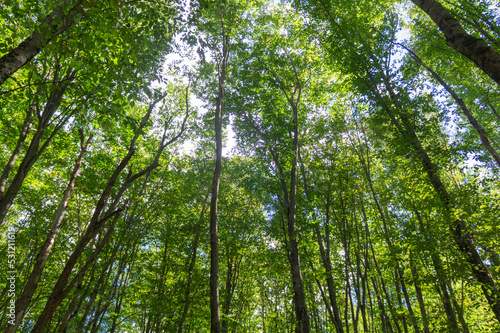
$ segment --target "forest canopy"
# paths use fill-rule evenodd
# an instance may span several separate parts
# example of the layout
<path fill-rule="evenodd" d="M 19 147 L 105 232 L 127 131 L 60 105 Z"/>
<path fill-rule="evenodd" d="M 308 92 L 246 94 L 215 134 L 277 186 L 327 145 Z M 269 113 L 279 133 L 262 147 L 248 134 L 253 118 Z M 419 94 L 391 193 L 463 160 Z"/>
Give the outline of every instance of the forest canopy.
<path fill-rule="evenodd" d="M 7 332 L 145 332 L 289 332 L 382 333 L 433 332 L 500 332 L 500 1 L 496 0 L 359 0 L 297 0 L 293 1 L 239 0 L 101 0 L 7 0 L 0 4 L 0 238 L 0 330 Z"/>

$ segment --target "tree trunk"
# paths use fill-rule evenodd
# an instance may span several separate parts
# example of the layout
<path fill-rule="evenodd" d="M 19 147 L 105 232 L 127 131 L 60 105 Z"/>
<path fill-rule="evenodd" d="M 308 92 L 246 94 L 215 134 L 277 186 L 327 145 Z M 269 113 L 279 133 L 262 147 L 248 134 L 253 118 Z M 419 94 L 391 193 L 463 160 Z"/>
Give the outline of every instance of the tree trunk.
<path fill-rule="evenodd" d="M 417 267 L 416 267 L 414 263 L 412 251 L 410 250 L 409 256 L 410 258 L 410 264 L 412 275 L 412 277 L 414 285 L 419 306 L 422 317 L 423 326 L 424 330 L 425 333 L 430 333 L 425 305 L 423 296 L 420 284 Z"/>
<path fill-rule="evenodd" d="M 410 0 L 417 6 L 423 10 L 434 22 L 444 34 L 447 40 L 447 44 L 471 60 L 485 73 L 493 79 L 496 83 L 500 85 L 500 54 L 491 48 L 484 40 L 476 38 L 468 34 L 457 20 L 451 14 L 448 10 L 435 0 Z"/>
<path fill-rule="evenodd" d="M 386 110 L 391 119 L 404 138 L 408 139 L 416 154 L 422 163 L 423 167 L 429 178 L 430 183 L 434 188 L 443 204 L 451 224 L 449 227 L 450 232 L 459 250 L 463 253 L 471 267 L 472 272 L 476 279 L 480 283 L 484 294 L 497 320 L 500 321 L 500 293 L 487 265 L 483 261 L 476 248 L 472 237 L 465 222 L 460 217 L 455 219 L 453 211 L 455 207 L 451 197 L 437 172 L 438 168 L 433 164 L 427 153 L 424 149 L 403 109 L 400 104 L 396 95 L 392 88 L 388 77 L 383 73 L 386 88 L 394 105 L 401 111 L 399 117 L 402 121 L 397 120 L 388 106 L 386 106 Z"/>
<path fill-rule="evenodd" d="M 85 241 L 80 242 L 68 260 L 53 289 L 40 316 L 31 332 L 32 333 L 43 333 L 46 327 L 49 325 L 52 318 L 58 307 L 74 287 L 84 277 L 87 270 L 96 259 L 108 241 L 121 214 L 121 210 L 115 216 L 110 226 L 103 239 L 96 247 L 94 251 L 72 281 L 68 283 L 72 270 L 88 242 L 87 240 L 90 233 L 86 234 L 84 237 Z"/>
<path fill-rule="evenodd" d="M 118 206 L 127 188 L 136 180 L 149 173 L 159 165 L 159 159 L 163 150 L 182 135 L 188 115 L 188 107 L 186 104 L 186 114 L 180 132 L 167 142 L 165 131 L 160 143 L 154 160 L 146 167 L 134 174 L 129 174 L 117 191 L 114 200 L 106 211 L 104 211 L 107 202 L 111 195 L 112 190 L 121 173 L 129 163 L 135 152 L 135 144 L 140 134 L 138 130 L 129 145 L 127 154 L 115 169 L 102 192 L 100 197 L 96 205 L 89 224 L 85 233 L 76 246 L 73 252 L 69 258 L 54 287 L 39 318 L 31 332 L 34 333 L 42 333 L 50 321 L 57 308 L 75 285 L 83 277 L 90 266 L 97 258 L 97 257 L 109 240 L 116 224 L 121 214 L 128 205 L 128 201 L 120 209 Z M 107 222 L 111 217 L 113 219 L 103 239 L 96 247 L 94 251 L 87 260 L 85 264 L 71 281 L 69 281 L 73 269 L 89 242 L 103 229 Z M 163 100 L 166 95 L 166 93 L 151 103 L 139 126 L 139 131 L 145 127 L 156 104 Z M 186 100 L 187 96 L 188 86 L 186 89 Z"/>
<path fill-rule="evenodd" d="M 416 215 L 419 223 L 420 230 L 423 235 L 425 240 L 431 243 L 431 249 L 430 253 L 433 264 L 437 277 L 437 288 L 446 314 L 449 327 L 452 332 L 460 332 L 459 331 L 456 315 L 451 302 L 451 298 L 449 294 L 446 281 L 447 277 L 445 272 L 443 266 L 441 259 L 439 255 L 436 251 L 436 246 L 435 241 L 432 235 L 429 231 L 424 225 L 422 218 L 419 212 L 418 212 L 414 206 Z"/>
<path fill-rule="evenodd" d="M 400 44 L 398 44 L 407 50 L 415 61 L 416 62 L 427 70 L 443 87 L 452 97 L 459 106 L 463 111 L 470 124 L 471 124 L 478 134 L 483 145 L 493 158 L 500 168 L 500 156 L 496 150 L 492 147 L 487 135 L 483 128 L 476 119 L 463 101 L 451 87 L 433 70 L 422 61 L 418 55 L 409 49 L 405 47 Z"/>
<path fill-rule="evenodd" d="M 2 224 L 4 219 L 7 214 L 25 179 L 32 167 L 42 154 L 44 150 L 48 147 L 52 139 L 60 129 L 73 114 L 75 110 L 66 115 L 62 115 L 62 119 L 55 127 L 49 136 L 40 147 L 45 132 L 53 115 L 59 107 L 63 96 L 69 84 L 74 78 L 74 74 L 70 70 L 65 77 L 65 83 L 56 86 L 51 92 L 48 98 L 42 113 L 36 115 L 38 119 L 38 123 L 36 131 L 11 183 L 5 191 L 0 199 L 0 224 Z M 4 188 L 7 181 L 8 174 L 5 174 L 5 179 L 2 179 L 2 185 Z M 57 70 L 54 79 L 56 80 L 60 70 Z"/>
<path fill-rule="evenodd" d="M 33 101 L 28 108 L 25 119 L 21 128 L 21 130 L 15 147 L 8 162 L 3 171 L 0 180 L 0 199 L 3 198 L 9 174 L 13 167 L 18 157 L 21 150 L 22 146 L 28 135 L 32 122 L 32 117 L 36 111 L 36 101 Z"/>
<path fill-rule="evenodd" d="M 211 324 L 211 333 L 220 333 L 221 331 L 219 300 L 219 250 L 218 235 L 217 212 L 220 179 L 222 170 L 222 113 L 224 97 L 224 87 L 227 70 L 227 65 L 229 57 L 229 37 L 224 24 L 224 18 L 221 9 L 217 8 L 222 25 L 222 53 L 220 61 L 218 65 L 218 95 L 216 101 L 215 119 L 214 120 L 216 149 L 215 150 L 215 167 L 213 176 L 210 207 L 210 302 Z"/>
<path fill-rule="evenodd" d="M 326 238 L 326 249 L 323 241 L 319 226 L 315 226 L 316 237 L 325 271 L 330 302 L 329 306 L 327 306 L 328 310 L 333 312 L 332 321 L 335 327 L 336 333 L 343 333 L 342 319 L 341 318 L 336 296 L 336 292 L 332 272 L 333 269 L 329 252 L 329 235 L 330 213 L 330 185 L 327 190 L 327 198 L 325 210 L 326 212 L 325 228 Z M 300 168 L 304 186 L 304 191 L 307 199 L 312 200 L 310 195 L 305 167 L 299 153 Z M 312 209 L 313 219 L 316 220 L 316 213 Z"/>
<path fill-rule="evenodd" d="M 31 301 L 33 295 L 37 288 L 39 280 L 42 274 L 60 228 L 70 197 L 72 193 L 83 158 L 90 144 L 93 135 L 91 134 L 84 146 L 83 143 L 83 132 L 81 132 L 81 151 L 76 161 L 68 184 L 64 192 L 55 215 L 51 229 L 43 245 L 38 254 L 31 272 L 26 283 L 23 291 L 20 297 L 16 303 L 16 312 L 15 325 L 7 326 L 6 333 L 14 333 L 19 326 Z"/>
<path fill-rule="evenodd" d="M 87 11 L 82 5 L 83 1 L 81 0 L 65 13 L 64 5 L 58 7 L 47 16 L 34 30 L 31 36 L 26 39 L 15 48 L 1 58 L 0 59 L 0 86 L 13 74 L 36 56 L 53 38 L 67 30 L 68 28 L 77 23 L 82 19 Z"/>
<path fill-rule="evenodd" d="M 289 243 L 290 251 L 289 258 L 292 274 L 292 283 L 296 300 L 296 314 L 300 333 L 310 333 L 310 325 L 305 292 L 300 264 L 300 259 L 295 221 L 296 213 L 297 172 L 297 161 L 299 153 L 298 137 L 299 133 L 298 116 L 298 109 L 296 105 L 291 108 L 293 108 L 293 123 L 294 127 L 293 136 L 293 159 L 290 174 L 290 182 L 289 201 L 287 207 L 287 218 Z"/>
<path fill-rule="evenodd" d="M 177 325 L 178 327 L 178 333 L 182 333 L 184 328 L 186 318 L 189 310 L 190 302 L 190 295 L 193 276 L 193 272 L 196 261 L 198 245 L 201 232 L 202 228 L 203 217 L 205 212 L 206 206 L 206 201 L 208 197 L 208 193 L 204 200 L 201 211 L 199 221 L 199 225 L 196 232 L 193 242 L 193 248 L 191 257 L 189 263 L 187 277 L 187 283 L 186 290 L 184 296 L 184 308 L 180 319 Z"/>

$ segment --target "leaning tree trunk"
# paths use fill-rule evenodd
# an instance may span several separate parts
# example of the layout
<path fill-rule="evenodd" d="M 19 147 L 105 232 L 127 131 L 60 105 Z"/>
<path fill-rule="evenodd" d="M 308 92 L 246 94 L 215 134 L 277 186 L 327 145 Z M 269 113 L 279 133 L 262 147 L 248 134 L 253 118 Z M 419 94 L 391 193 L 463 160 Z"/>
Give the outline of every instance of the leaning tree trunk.
<path fill-rule="evenodd" d="M 333 270 L 330 255 L 330 237 L 329 233 L 330 215 L 330 186 L 328 186 L 327 193 L 327 197 L 325 211 L 325 232 L 326 248 L 322 239 L 322 235 L 319 226 L 315 226 L 316 237 L 320 252 L 321 257 L 325 271 L 330 302 L 330 304 L 326 303 L 327 308 L 329 312 L 332 311 L 331 315 L 331 319 L 337 333 L 344 333 L 342 323 L 341 317 L 336 296 L 336 292 L 332 272 Z M 307 200 L 311 201 L 312 199 L 309 192 L 308 182 L 304 164 L 299 153 L 298 157 L 299 157 L 300 166 L 303 182 L 304 192 L 306 196 Z M 313 219 L 316 220 L 316 212 L 312 210 Z"/>
<path fill-rule="evenodd" d="M 458 21 L 453 17 L 451 13 L 436 0 L 411 0 L 414 4 L 420 8 L 435 22 L 446 37 L 447 44 L 471 60 L 485 73 L 493 79 L 496 83 L 500 85 L 500 54 L 493 49 L 482 39 L 474 37 L 467 33 Z"/>
<path fill-rule="evenodd" d="M 135 152 L 135 144 L 139 137 L 141 131 L 146 125 L 154 108 L 167 94 L 162 95 L 150 105 L 145 115 L 142 119 L 138 131 L 130 142 L 127 154 L 115 169 L 102 192 L 98 202 L 96 203 L 93 214 L 86 231 L 75 247 L 47 300 L 45 307 L 32 330 L 31 333 L 42 333 L 50 322 L 56 310 L 75 285 L 81 279 L 107 243 L 121 214 L 128 205 L 128 201 L 120 207 L 118 207 L 125 192 L 131 184 L 140 178 L 148 174 L 158 166 L 161 154 L 167 146 L 176 141 L 182 134 L 185 128 L 185 124 L 189 114 L 187 100 L 189 84 L 186 90 L 186 114 L 179 133 L 167 141 L 165 130 L 154 159 L 149 165 L 133 175 L 129 174 L 116 193 L 112 203 L 107 210 L 105 210 L 107 202 L 111 197 L 112 191 L 122 172 L 126 168 Z M 110 225 L 102 240 L 97 246 L 84 265 L 72 280 L 70 281 L 73 269 L 89 243 L 104 228 L 108 220 L 113 219 Z"/>
<path fill-rule="evenodd" d="M 39 280 L 42 274 L 47 261 L 64 217 L 76 180 L 83 158 L 90 144 L 93 135 L 91 134 L 85 145 L 83 142 L 83 131 L 80 131 L 81 137 L 81 151 L 76 161 L 68 184 L 64 192 L 55 215 L 51 229 L 43 245 L 38 254 L 30 275 L 22 293 L 16 304 L 15 324 L 7 327 L 6 333 L 14 333 L 19 326 L 37 288 Z"/>
<path fill-rule="evenodd" d="M 451 86 L 446 83 L 441 77 L 441 76 L 426 64 L 423 61 L 416 53 L 402 45 L 398 44 L 408 51 L 413 59 L 430 73 L 443 87 L 452 97 L 462 110 L 467 118 L 478 134 L 483 145 L 493 158 L 500 168 L 500 156 L 491 143 L 484 129 L 471 112 L 465 103 L 458 95 Z"/>
<path fill-rule="evenodd" d="M 186 280 L 186 288 L 184 296 L 184 306 L 181 317 L 177 323 L 178 329 L 177 333 L 182 333 L 184 329 L 185 322 L 189 309 L 191 300 L 190 299 L 191 289 L 193 281 L 194 270 L 196 262 L 197 253 L 202 226 L 203 219 L 206 208 L 206 203 L 208 196 L 208 192 L 204 199 L 199 219 L 199 224 L 193 242 L 192 248 L 192 252 L 191 256 L 189 260 Z"/>
<path fill-rule="evenodd" d="M 84 16 L 87 11 L 82 4 L 84 0 L 80 0 L 70 9 L 66 12 L 64 5 L 58 7 L 53 11 L 36 27 L 31 36 L 27 38 L 16 47 L 0 59 L 0 85 L 20 68 L 30 61 L 55 37 L 61 34 L 69 28 L 79 22 Z"/>
<path fill-rule="evenodd" d="M 0 224 L 2 224 L 20 189 L 25 179 L 33 166 L 51 142 L 53 138 L 72 116 L 76 111 L 76 107 L 68 113 L 61 115 L 61 119 L 52 130 L 46 139 L 44 139 L 46 132 L 55 113 L 58 109 L 61 103 L 65 92 L 69 85 L 75 77 L 75 73 L 70 69 L 64 78 L 65 83 L 57 85 L 50 93 L 43 110 L 40 114 L 35 114 L 38 121 L 38 125 L 25 154 L 21 162 L 8 187 L 6 187 L 7 181 L 11 170 L 8 164 L 4 170 L 1 182 L 2 190 L 0 198 Z M 16 147 L 9 163 L 14 162 L 17 156 L 12 160 L 17 151 L 20 147 Z M 57 80 L 59 73 L 57 69 L 53 79 Z M 20 140 L 24 141 L 23 135 L 25 135 L 22 131 L 20 135 Z M 28 112 L 33 112 L 31 105 Z"/>
<path fill-rule="evenodd" d="M 397 128 L 401 135 L 409 141 L 429 178 L 431 184 L 438 195 L 442 203 L 446 213 L 451 221 L 449 228 L 451 234 L 460 252 L 462 252 L 470 266 L 473 275 L 480 284 L 484 294 L 497 320 L 500 321 L 500 291 L 494 280 L 488 267 L 484 262 L 477 249 L 470 231 L 469 231 L 465 222 L 461 217 L 455 218 L 453 212 L 455 208 L 454 203 L 439 175 L 437 166 L 431 160 L 416 134 L 410 121 L 405 114 L 396 94 L 392 88 L 390 81 L 387 75 L 381 72 L 383 76 L 385 86 L 392 102 L 399 112 L 399 119 L 396 118 L 390 106 L 384 105 L 386 111 L 391 119 L 393 125 Z"/>

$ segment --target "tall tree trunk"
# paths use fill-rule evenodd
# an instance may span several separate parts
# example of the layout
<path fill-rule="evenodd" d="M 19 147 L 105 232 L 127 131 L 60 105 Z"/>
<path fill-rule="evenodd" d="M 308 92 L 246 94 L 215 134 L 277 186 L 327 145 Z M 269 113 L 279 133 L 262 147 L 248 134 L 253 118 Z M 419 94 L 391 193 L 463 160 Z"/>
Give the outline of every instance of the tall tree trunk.
<path fill-rule="evenodd" d="M 199 225 L 196 232 L 193 242 L 193 246 L 192 253 L 191 257 L 189 261 L 187 276 L 187 283 L 186 290 L 184 296 L 184 306 L 182 314 L 177 325 L 178 327 L 178 333 L 182 333 L 184 328 L 186 318 L 189 310 L 190 302 L 190 297 L 193 275 L 194 267 L 196 262 L 197 252 L 199 241 L 200 236 L 202 228 L 203 217 L 205 212 L 206 206 L 206 201 L 208 197 L 208 193 L 203 202 L 202 208 L 199 219 Z"/>
<path fill-rule="evenodd" d="M 121 214 L 120 210 L 115 216 L 110 226 L 103 239 L 96 247 L 96 248 L 92 254 L 87 260 L 85 264 L 79 271 L 75 277 L 68 283 L 72 270 L 83 251 L 84 247 L 82 244 L 87 244 L 87 242 L 79 243 L 77 247 L 68 260 L 48 299 L 44 308 L 31 332 L 32 333 L 42 333 L 49 324 L 58 307 L 74 287 L 75 285 L 79 283 L 92 263 L 95 261 L 102 250 L 107 243 Z M 84 236 L 85 239 L 89 238 Z"/>
<path fill-rule="evenodd" d="M 419 223 L 420 230 L 423 235 L 425 240 L 431 244 L 431 249 L 430 253 L 432 262 L 437 276 L 437 283 L 438 292 L 440 296 L 447 318 L 449 329 L 453 332 L 460 332 L 455 312 L 452 306 L 451 298 L 449 294 L 446 281 L 447 277 L 440 257 L 436 250 L 436 244 L 434 239 L 430 231 L 424 224 L 421 216 L 414 206 L 416 216 Z"/>
<path fill-rule="evenodd" d="M 81 151 L 77 158 L 68 184 L 64 192 L 53 220 L 51 229 L 43 245 L 38 254 L 34 265 L 19 299 L 16 303 L 16 313 L 15 324 L 11 326 L 9 324 L 7 327 L 6 333 L 15 333 L 24 316 L 38 285 L 39 280 L 42 274 L 59 230 L 70 199 L 83 158 L 90 144 L 93 135 L 91 134 L 84 146 L 83 131 L 80 130 L 81 140 Z"/>
<path fill-rule="evenodd" d="M 442 203 L 451 222 L 449 228 L 452 236 L 459 249 L 464 255 L 471 268 L 472 272 L 476 279 L 480 283 L 484 294 L 497 320 L 500 321 L 500 293 L 488 267 L 482 259 L 475 245 L 471 234 L 464 220 L 460 217 L 458 218 L 454 217 L 454 203 L 445 186 L 437 172 L 438 168 L 433 163 L 427 153 L 424 149 L 402 107 L 392 87 L 387 75 L 382 74 L 386 88 L 389 93 L 391 100 L 399 111 L 399 116 L 401 122 L 396 119 L 389 106 L 386 106 L 386 111 L 402 136 L 408 139 L 416 154 L 420 160 L 429 178 L 431 184 L 437 193 Z"/>
<path fill-rule="evenodd" d="M 416 319 L 414 315 L 412 306 L 410 301 L 405 282 L 404 281 L 402 269 L 397 261 L 398 260 L 393 252 L 393 246 L 387 223 L 386 215 L 383 210 L 374 189 L 369 167 L 369 153 L 368 148 L 364 154 L 360 144 L 360 150 L 358 153 L 358 157 L 365 175 L 373 198 L 382 221 L 386 243 L 395 261 L 396 268 L 396 280 L 399 280 L 405 298 L 406 306 L 410 315 L 410 318 L 414 327 L 415 332 L 420 332 Z M 396 283 L 396 289 L 399 293 L 399 288 Z M 398 273 L 401 279 L 397 278 Z M 366 161 L 364 156 L 366 153 Z M 406 322 L 404 326 L 406 327 Z"/>
<path fill-rule="evenodd" d="M 491 143 L 486 133 L 481 125 L 473 115 L 462 99 L 458 95 L 437 73 L 426 64 L 423 61 L 416 53 L 401 44 L 397 44 L 400 45 L 409 52 L 411 56 L 416 62 L 427 70 L 442 86 L 452 97 L 462 110 L 469 121 L 478 134 L 483 145 L 493 158 L 500 168 L 500 156 L 493 146 L 491 146 Z"/>
<path fill-rule="evenodd" d="M 138 179 L 148 174 L 158 166 L 161 154 L 166 147 L 178 139 L 184 131 L 185 125 L 188 115 L 188 105 L 186 105 L 186 114 L 181 129 L 177 135 L 167 141 L 166 134 L 166 128 L 161 140 L 154 159 L 149 165 L 138 172 L 134 174 L 129 174 L 118 189 L 110 206 L 105 211 L 105 206 L 120 175 L 130 161 L 135 152 L 135 144 L 139 137 L 140 131 L 145 127 L 154 108 L 157 104 L 165 98 L 165 93 L 149 105 L 148 109 L 139 126 L 139 130 L 130 142 L 127 153 L 118 166 L 116 167 L 101 194 L 100 198 L 96 204 L 86 232 L 77 244 L 73 252 L 69 258 L 54 287 L 39 318 L 31 332 L 34 333 L 42 333 L 50 322 L 55 311 L 72 289 L 86 273 L 88 269 L 96 259 L 109 240 L 121 214 L 129 204 L 127 202 L 119 208 L 118 207 L 127 188 Z M 88 244 L 105 226 L 107 221 L 112 218 L 113 219 L 105 235 L 94 251 L 89 257 L 74 278 L 70 282 L 70 277 L 74 267 Z M 187 99 L 189 84 L 186 90 L 186 101 Z"/>
<path fill-rule="evenodd" d="M 218 235 L 217 212 L 220 179 L 222 170 L 222 113 L 224 98 L 224 87 L 227 71 L 227 65 L 229 58 L 229 34 L 224 24 L 224 17 L 221 8 L 218 6 L 218 12 L 222 27 L 222 47 L 220 60 L 218 64 L 218 95 L 216 101 L 215 119 L 214 120 L 216 149 L 215 150 L 215 167 L 213 176 L 210 207 L 210 301 L 211 323 L 211 333 L 220 333 L 221 331 L 219 300 L 219 250 Z"/>
<path fill-rule="evenodd" d="M 8 162 L 5 167 L 2 173 L 0 180 L 0 199 L 3 198 L 9 174 L 13 167 L 18 157 L 21 150 L 23 144 L 27 137 L 32 124 L 33 118 L 32 118 L 36 111 L 36 101 L 33 101 L 28 108 L 26 114 L 25 119 L 21 128 L 19 136 L 15 147 Z"/>
<path fill-rule="evenodd" d="M 31 60 L 55 37 L 59 35 L 78 22 L 83 18 L 87 11 L 82 4 L 84 1 L 80 0 L 64 14 L 66 10 L 63 5 L 56 8 L 35 28 L 31 36 L 26 39 L 15 48 L 1 58 L 0 59 L 0 85 L 15 72 Z"/>
<path fill-rule="evenodd" d="M 223 333 L 228 332 L 228 321 L 231 308 L 232 299 L 238 280 L 239 269 L 243 256 L 238 256 L 229 258 L 228 259 L 226 282 L 224 299 L 224 303 L 222 308 L 224 316 L 221 322 L 221 330 Z"/>
<path fill-rule="evenodd" d="M 315 226 L 316 237 L 325 271 L 330 302 L 328 309 L 333 312 L 333 316 L 332 321 L 335 327 L 336 333 L 343 333 L 342 319 L 341 318 L 336 296 L 335 284 L 334 283 L 332 271 L 333 270 L 331 261 L 329 248 L 330 238 L 329 232 L 330 216 L 330 184 L 327 190 L 327 197 L 325 211 L 325 218 L 326 248 L 322 239 L 322 235 L 318 225 Z M 299 155 L 300 168 L 302 176 L 305 195 L 308 200 L 312 200 L 309 190 L 308 182 L 304 164 L 300 154 Z M 316 212 L 312 209 L 313 219 L 316 220 Z"/>
<path fill-rule="evenodd" d="M 358 220 L 356 212 L 356 209 L 353 209 L 353 216 L 355 225 L 357 249 L 356 256 L 356 262 L 357 276 L 360 281 L 356 289 L 358 308 L 360 309 L 362 318 L 363 326 L 363 332 L 369 332 L 367 316 L 366 311 L 366 296 L 367 292 L 366 287 L 367 273 L 366 266 L 364 272 L 362 272 L 361 267 L 361 250 L 362 246 L 361 239 L 359 231 Z"/>
<path fill-rule="evenodd" d="M 423 10 L 430 17 L 443 33 L 447 39 L 447 44 L 471 60 L 485 73 L 493 79 L 496 83 L 500 85 L 500 54 L 491 48 L 484 40 L 476 38 L 468 34 L 458 21 L 453 16 L 453 15 L 436 0 L 410 0 L 417 6 Z"/>
<path fill-rule="evenodd" d="M 69 119 L 76 110 L 75 108 L 71 113 L 62 115 L 60 120 L 48 137 L 42 144 L 42 140 L 47 129 L 54 114 L 59 107 L 63 96 L 69 84 L 74 79 L 75 75 L 70 69 L 64 78 L 65 82 L 56 86 L 51 92 L 48 98 L 42 113 L 35 114 L 38 119 L 37 129 L 23 158 L 9 186 L 5 189 L 5 185 L 7 181 L 8 173 L 1 176 L 6 178 L 1 180 L 5 191 L 0 199 L 0 223 L 1 225 L 20 189 L 26 177 L 35 163 L 43 153 L 59 130 Z M 57 69 L 54 78 L 56 81 L 59 74 L 59 69 Z"/>
<path fill-rule="evenodd" d="M 292 283 L 296 300 L 296 314 L 300 333 L 310 333 L 310 325 L 305 292 L 300 264 L 300 258 L 298 244 L 298 240 L 295 221 L 296 215 L 297 172 L 297 167 L 299 151 L 298 136 L 299 136 L 298 109 L 297 105 L 294 106 L 292 106 L 293 112 L 293 124 L 294 128 L 293 133 L 293 151 L 292 164 L 290 174 L 290 181 L 289 198 L 287 208 L 287 226 L 290 251 L 289 258 L 292 274 Z"/>
<path fill-rule="evenodd" d="M 413 254 L 411 250 L 410 251 L 409 255 L 410 259 L 410 266 L 412 274 L 412 277 L 414 285 L 419 306 L 422 317 L 423 326 L 424 330 L 425 333 L 430 333 L 428 322 L 426 309 L 424 300 L 422 292 L 419 278 L 418 271 L 413 259 Z"/>

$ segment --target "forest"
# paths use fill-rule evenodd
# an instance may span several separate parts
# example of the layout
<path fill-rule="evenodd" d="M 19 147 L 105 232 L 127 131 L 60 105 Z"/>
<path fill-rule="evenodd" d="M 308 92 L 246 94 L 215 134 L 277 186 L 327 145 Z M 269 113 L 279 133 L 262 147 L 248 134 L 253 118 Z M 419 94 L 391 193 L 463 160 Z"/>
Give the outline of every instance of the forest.
<path fill-rule="evenodd" d="M 159 332 L 363 333 L 500 332 L 500 0 L 3 0 L 0 7 L 0 332 L 150 333 Z"/>

